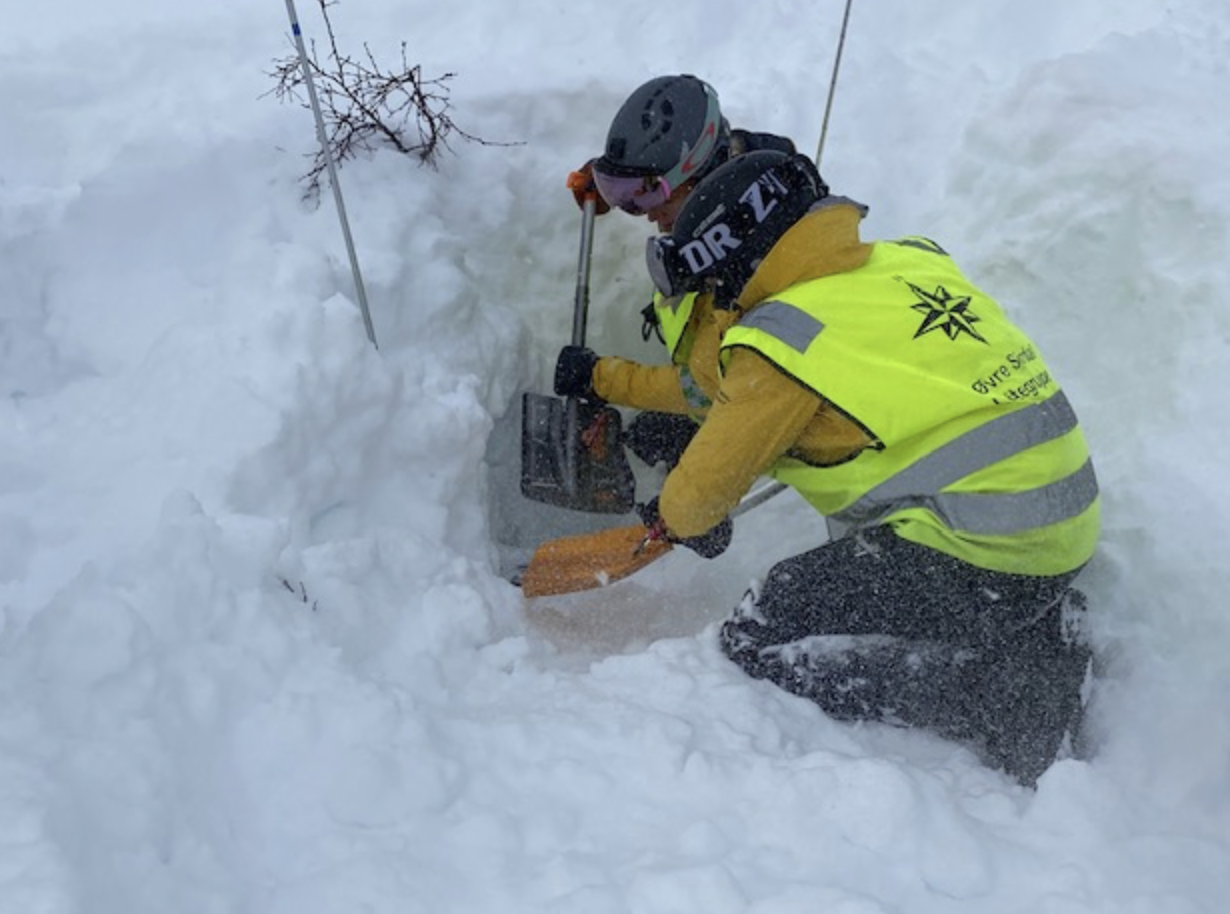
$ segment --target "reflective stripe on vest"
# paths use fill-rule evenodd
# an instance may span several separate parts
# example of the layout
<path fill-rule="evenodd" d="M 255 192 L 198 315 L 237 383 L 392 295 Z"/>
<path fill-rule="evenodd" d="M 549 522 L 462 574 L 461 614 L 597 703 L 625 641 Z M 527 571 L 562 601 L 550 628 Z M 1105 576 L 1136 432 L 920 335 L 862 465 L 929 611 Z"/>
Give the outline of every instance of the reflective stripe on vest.
<path fill-rule="evenodd" d="M 1092 505 L 1099 492 L 1091 461 L 1066 477 L 1030 490 L 1005 494 L 945 493 L 941 490 L 978 471 L 1035 446 L 1061 437 L 1077 428 L 1076 416 L 1062 391 L 1047 400 L 996 418 L 959 436 L 873 488 L 853 504 L 832 516 L 842 524 L 860 527 L 873 525 L 900 511 L 912 508 L 925 508 L 939 517 L 949 529 L 979 535 L 1008 535 L 1074 518 Z"/>
<path fill-rule="evenodd" d="M 739 322 L 739 326 L 759 330 L 782 342 L 801 353 L 805 352 L 815 338 L 823 329 L 823 323 L 816 318 L 794 305 L 781 301 L 774 300 L 761 304 L 742 317 Z"/>

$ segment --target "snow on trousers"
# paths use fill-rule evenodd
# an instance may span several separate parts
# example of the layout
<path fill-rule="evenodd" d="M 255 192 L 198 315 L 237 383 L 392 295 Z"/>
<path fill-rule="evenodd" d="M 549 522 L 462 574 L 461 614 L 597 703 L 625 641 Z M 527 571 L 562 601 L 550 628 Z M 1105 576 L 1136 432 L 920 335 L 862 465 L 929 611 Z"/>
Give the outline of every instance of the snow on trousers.
<path fill-rule="evenodd" d="M 991 762 L 1029 785 L 1051 764 L 1070 725 L 1079 717 L 1081 688 L 1091 653 L 1072 626 L 1083 614 L 1084 597 L 1069 587 L 1077 572 L 1047 578 L 988 571 L 896 536 L 888 527 L 876 527 L 829 543 L 774 565 L 758 595 L 751 592 L 721 629 L 723 651 L 750 674 L 814 701 L 832 717 L 926 728 L 948 739 L 978 742 Z"/>

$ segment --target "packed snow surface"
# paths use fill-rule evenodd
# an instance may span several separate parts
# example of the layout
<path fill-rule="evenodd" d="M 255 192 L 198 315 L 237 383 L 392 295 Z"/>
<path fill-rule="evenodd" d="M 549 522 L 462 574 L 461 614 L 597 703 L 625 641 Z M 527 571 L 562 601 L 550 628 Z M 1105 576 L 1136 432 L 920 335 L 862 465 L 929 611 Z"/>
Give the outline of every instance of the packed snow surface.
<path fill-rule="evenodd" d="M 580 220 L 563 178 L 602 148 L 609 119 L 632 88 L 660 73 L 693 72 L 714 84 L 733 125 L 785 134 L 816 150 L 844 4 L 794 1 L 712 4 L 345 0 L 329 8 L 340 47 L 395 67 L 401 53 L 445 85 L 458 133 L 434 170 L 390 150 L 346 162 L 339 173 L 380 348 L 368 343 L 332 197 L 302 199 L 316 131 L 309 111 L 271 97 L 273 64 L 293 52 L 283 3 L 64 0 L 7 16 L 0 43 L 0 913 L 15 914 L 338 914 L 342 912 L 549 912 L 1221 914 L 1230 898 L 1230 602 L 1227 598 L 1230 289 L 1230 8 L 1222 0 L 939 3 L 897 0 L 855 3 L 821 165 L 834 190 L 870 204 L 866 238 L 925 234 L 940 241 L 1037 341 L 1081 416 L 1104 490 L 1104 542 L 1084 578 L 1102 671 L 1091 706 L 1092 757 L 1058 762 L 1032 791 L 981 765 L 970 750 L 915 731 L 834 722 L 809 703 L 747 677 L 718 651 L 715 630 L 753 577 L 824 538 L 821 520 L 791 494 L 739 518 L 731 551 L 711 563 L 677 549 L 630 579 L 579 595 L 527 602 L 506 576 L 518 553 L 595 521 L 525 506 L 516 491 L 517 404 L 523 391 L 547 392 L 555 352 L 570 339 Z M 587 342 L 600 351 L 654 362 L 662 347 L 640 338 L 647 222 L 615 213 L 597 222 Z M 299 2 L 308 40 L 326 39 L 318 4 Z"/>

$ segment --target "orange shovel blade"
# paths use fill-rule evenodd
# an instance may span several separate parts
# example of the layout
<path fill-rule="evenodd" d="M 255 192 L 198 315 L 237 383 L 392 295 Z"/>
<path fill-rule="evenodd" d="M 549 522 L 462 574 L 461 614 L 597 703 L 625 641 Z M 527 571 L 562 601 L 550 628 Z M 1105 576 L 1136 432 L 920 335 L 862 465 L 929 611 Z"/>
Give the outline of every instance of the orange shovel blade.
<path fill-rule="evenodd" d="M 540 545 L 535 551 L 521 579 L 521 587 L 525 597 L 537 597 L 572 593 L 600 587 L 628 576 L 659 558 L 671 549 L 671 544 L 661 539 L 650 542 L 638 551 L 646 536 L 646 528 L 640 524 L 556 539 Z"/>

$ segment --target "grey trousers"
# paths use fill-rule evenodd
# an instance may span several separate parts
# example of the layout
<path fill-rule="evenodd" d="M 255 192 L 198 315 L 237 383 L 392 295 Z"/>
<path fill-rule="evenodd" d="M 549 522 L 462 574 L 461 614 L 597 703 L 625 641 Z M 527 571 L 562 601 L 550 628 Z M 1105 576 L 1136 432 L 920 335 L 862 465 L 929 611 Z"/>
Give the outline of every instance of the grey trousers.
<path fill-rule="evenodd" d="M 1092 656 L 1081 630 L 1085 596 L 1070 586 L 1077 572 L 1048 578 L 990 572 L 899 537 L 881 526 L 832 542 L 774 565 L 759 592 L 750 591 L 719 633 L 722 650 L 748 673 L 816 702 L 827 714 L 842 720 L 865 720 L 925 728 L 947 738 L 970 743 L 989 763 L 1031 787 L 1070 740 L 1076 738 Z"/>

